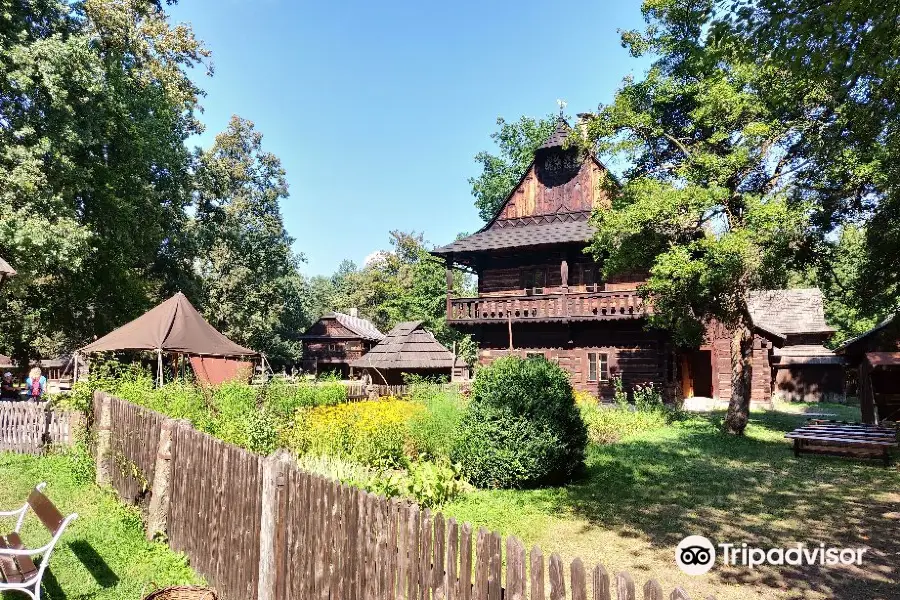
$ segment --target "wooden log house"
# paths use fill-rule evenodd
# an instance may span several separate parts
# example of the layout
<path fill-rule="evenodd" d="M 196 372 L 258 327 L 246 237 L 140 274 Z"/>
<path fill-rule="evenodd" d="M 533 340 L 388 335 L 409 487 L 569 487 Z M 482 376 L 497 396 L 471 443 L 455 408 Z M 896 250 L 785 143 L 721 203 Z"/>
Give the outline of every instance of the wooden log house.
<path fill-rule="evenodd" d="M 355 310 L 351 310 L 351 315 L 333 311 L 323 316 L 301 336 L 303 352 L 301 366 L 304 371 L 316 374 L 328 372 L 336 372 L 343 380 L 352 377 L 351 363 L 366 354 L 379 342 L 384 339 L 384 335 L 369 321 L 358 316 Z"/>
<path fill-rule="evenodd" d="M 594 233 L 589 221 L 592 210 L 610 207 L 610 173 L 594 156 L 566 142 L 572 131 L 561 118 L 556 130 L 536 152 L 533 160 L 494 218 L 479 231 L 431 252 L 445 260 L 447 269 L 447 323 L 472 335 L 478 344 L 481 365 L 510 354 L 525 357 L 539 355 L 557 363 L 570 373 L 573 387 L 608 399 L 615 393 L 614 379 L 620 376 L 624 389 L 632 391 L 637 384 L 654 384 L 668 401 L 689 396 L 704 396 L 727 400 L 731 393 L 730 333 L 713 323 L 708 327 L 705 345 L 695 350 L 676 349 L 668 333 L 647 327 L 647 309 L 636 290 L 646 277 L 640 273 L 627 273 L 605 280 L 599 266 L 584 249 Z M 820 399 L 823 392 L 841 393 L 840 360 L 821 345 L 833 331 L 825 325 L 819 290 L 754 291 L 749 299 L 756 326 L 753 366 L 752 402 L 770 403 L 774 389 L 790 393 L 792 399 Z M 477 297 L 459 298 L 452 295 L 452 267 L 466 269 L 478 277 Z"/>
<path fill-rule="evenodd" d="M 494 218 L 475 234 L 434 250 L 433 254 L 446 260 L 448 285 L 447 320 L 449 325 L 472 334 L 480 347 L 480 364 L 487 364 L 498 357 L 512 354 L 524 357 L 541 355 L 570 371 L 575 388 L 608 397 L 614 393 L 614 376 L 620 376 L 627 389 L 639 383 L 655 383 L 669 395 L 676 393 L 676 355 L 666 332 L 646 328 L 644 303 L 635 290 L 645 277 L 636 273 L 603 280 L 599 264 L 583 251 L 593 232 L 588 220 L 594 208 L 611 206 L 605 183 L 610 176 L 604 165 L 591 155 L 566 143 L 572 130 L 561 118 L 556 130 L 537 151 L 531 164 Z M 478 297 L 456 298 L 451 295 L 453 266 L 473 272 L 478 278 Z"/>

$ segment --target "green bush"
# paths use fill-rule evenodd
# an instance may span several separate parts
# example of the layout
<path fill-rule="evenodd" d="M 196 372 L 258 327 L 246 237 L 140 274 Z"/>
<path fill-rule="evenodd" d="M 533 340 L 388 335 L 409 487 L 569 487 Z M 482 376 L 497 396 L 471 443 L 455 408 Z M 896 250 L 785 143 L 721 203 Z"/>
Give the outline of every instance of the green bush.
<path fill-rule="evenodd" d="M 449 459 L 453 441 L 463 413 L 463 399 L 458 393 L 442 388 L 439 384 L 419 383 L 412 386 L 408 400 L 424 406 L 425 410 L 417 413 L 411 418 L 408 425 L 411 447 L 409 451 L 414 455 L 419 455 L 428 460 Z"/>
<path fill-rule="evenodd" d="M 480 487 L 511 488 L 559 484 L 569 480 L 583 468 L 587 435 L 585 426 L 575 405 L 574 394 L 566 373 L 557 365 L 543 359 L 521 359 L 517 357 L 505 357 L 478 371 L 472 386 L 472 398 L 461 420 L 451 453 L 453 461 L 459 463 L 463 477 Z"/>

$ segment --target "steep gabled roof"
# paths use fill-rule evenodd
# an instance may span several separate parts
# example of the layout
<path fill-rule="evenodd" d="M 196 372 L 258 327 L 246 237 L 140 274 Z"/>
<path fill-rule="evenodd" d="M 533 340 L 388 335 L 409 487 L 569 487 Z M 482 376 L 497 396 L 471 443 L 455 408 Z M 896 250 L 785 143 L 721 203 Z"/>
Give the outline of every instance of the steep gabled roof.
<path fill-rule="evenodd" d="M 335 311 L 324 316 L 324 318 L 333 317 L 343 326 L 347 329 L 365 339 L 373 341 L 381 341 L 385 336 L 379 331 L 375 325 L 368 320 L 357 316 L 353 316 Z"/>
<path fill-rule="evenodd" d="M 572 133 L 572 129 L 563 117 L 559 117 L 556 128 L 547 139 L 538 149 L 546 149 L 564 146 L 567 140 Z"/>
<path fill-rule="evenodd" d="M 422 321 L 412 321 L 398 324 L 376 345 L 364 356 L 352 362 L 350 366 L 356 368 L 373 368 L 385 370 L 420 369 L 451 369 L 454 365 L 454 355 L 436 340 L 432 334 L 422 328 Z"/>
<path fill-rule="evenodd" d="M 810 333 L 833 333 L 834 329 L 828 326 L 825 320 L 822 294 L 818 288 L 750 291 L 747 301 L 749 309 L 755 325 L 763 329 L 780 335 Z"/>

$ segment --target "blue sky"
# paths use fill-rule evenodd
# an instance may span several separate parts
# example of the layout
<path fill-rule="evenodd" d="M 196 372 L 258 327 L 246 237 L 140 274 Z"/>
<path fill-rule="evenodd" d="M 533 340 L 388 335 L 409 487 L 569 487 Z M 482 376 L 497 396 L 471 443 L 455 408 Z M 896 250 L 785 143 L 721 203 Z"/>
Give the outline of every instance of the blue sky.
<path fill-rule="evenodd" d="M 368 254 L 389 247 L 388 232 L 393 229 L 423 231 L 427 240 L 438 245 L 452 241 L 458 232 L 473 232 L 481 226 L 467 180 L 478 173 L 474 154 L 493 147 L 490 138 L 498 115 L 513 120 L 524 114 L 538 116 L 557 110 L 556 98 L 566 99 L 569 114 L 585 111 L 611 99 L 623 76 L 644 68 L 621 47 L 618 29 L 641 27 L 640 1 L 565 0 L 545 1 L 458 0 L 454 2 L 258 0 L 183 0 L 169 11 L 175 21 L 188 21 L 213 53 L 215 76 L 207 78 L 197 71 L 197 81 L 209 93 L 203 101 L 206 133 L 193 143 L 207 146 L 234 113 L 253 121 L 264 135 L 264 148 L 280 157 L 287 172 L 291 195 L 282 205 L 287 230 L 296 238 L 295 248 L 306 256 L 305 274 L 330 274 L 345 257 L 361 264 Z"/>

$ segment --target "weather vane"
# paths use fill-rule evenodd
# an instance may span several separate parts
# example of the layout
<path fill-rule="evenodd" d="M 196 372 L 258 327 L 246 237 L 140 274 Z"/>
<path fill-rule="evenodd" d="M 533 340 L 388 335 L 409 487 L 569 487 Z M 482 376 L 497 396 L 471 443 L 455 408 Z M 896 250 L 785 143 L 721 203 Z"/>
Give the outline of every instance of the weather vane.
<path fill-rule="evenodd" d="M 561 99 L 557 99 L 557 103 L 559 107 L 560 117 L 563 117 L 565 108 L 566 108 L 567 104 L 566 100 Z"/>

